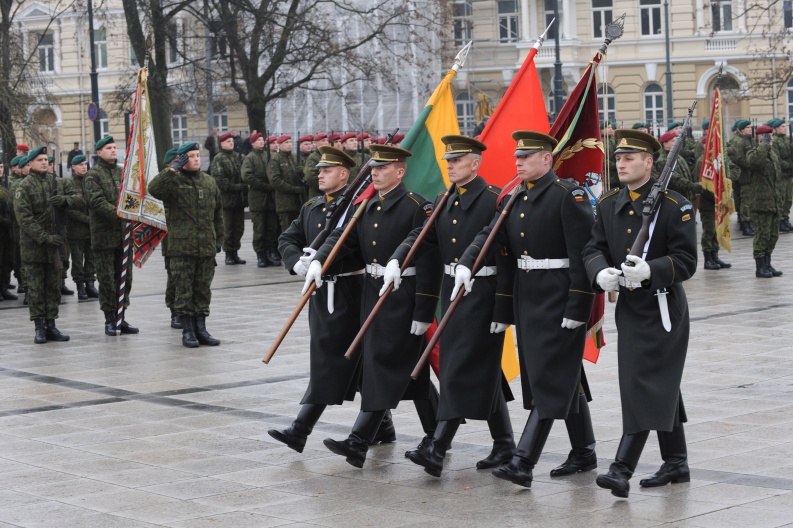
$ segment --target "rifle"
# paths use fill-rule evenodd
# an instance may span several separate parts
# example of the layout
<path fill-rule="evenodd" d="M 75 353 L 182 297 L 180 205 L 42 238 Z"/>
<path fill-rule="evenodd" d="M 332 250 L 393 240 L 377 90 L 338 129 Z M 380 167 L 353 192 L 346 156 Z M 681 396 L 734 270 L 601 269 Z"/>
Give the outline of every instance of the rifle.
<path fill-rule="evenodd" d="M 60 208 L 52 206 L 51 221 L 53 233 L 55 235 L 60 235 L 62 230 L 62 222 Z M 63 268 L 61 250 L 59 246 L 55 246 L 52 256 L 54 269 L 59 270 Z M 58 193 L 57 177 L 54 173 L 51 178 L 51 196 L 56 196 Z"/>

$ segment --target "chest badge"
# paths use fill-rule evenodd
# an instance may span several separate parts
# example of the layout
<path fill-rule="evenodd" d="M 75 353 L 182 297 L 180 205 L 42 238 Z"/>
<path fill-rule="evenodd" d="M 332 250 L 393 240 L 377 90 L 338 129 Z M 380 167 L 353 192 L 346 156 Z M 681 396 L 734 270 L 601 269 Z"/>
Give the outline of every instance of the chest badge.
<path fill-rule="evenodd" d="M 198 198 L 201 200 L 205 199 L 204 198 L 204 193 L 203 189 L 199 189 L 198 192 Z"/>

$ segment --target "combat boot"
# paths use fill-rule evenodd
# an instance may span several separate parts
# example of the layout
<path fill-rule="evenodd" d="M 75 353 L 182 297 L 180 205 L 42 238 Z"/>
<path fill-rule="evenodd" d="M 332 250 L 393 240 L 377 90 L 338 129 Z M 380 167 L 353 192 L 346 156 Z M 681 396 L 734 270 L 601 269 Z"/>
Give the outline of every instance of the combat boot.
<path fill-rule="evenodd" d="M 757 278 L 772 278 L 773 276 L 772 272 L 766 267 L 765 257 L 755 258 L 756 264 L 756 274 L 755 274 Z"/>
<path fill-rule="evenodd" d="M 412 450 L 406 454 L 407 458 L 416 464 L 422 466 L 427 473 L 436 477 L 440 477 L 443 469 L 443 464 L 447 450 L 450 446 L 452 440 L 458 429 L 462 419 L 458 418 L 457 419 L 445 420 L 438 422 L 433 438 L 430 444 L 420 449 Z"/>
<path fill-rule="evenodd" d="M 43 344 L 47 343 L 46 331 L 45 322 L 44 320 L 39 319 L 34 321 L 35 329 L 34 344 Z"/>
<path fill-rule="evenodd" d="M 99 297 L 99 293 L 97 289 L 95 288 L 93 280 L 89 280 L 87 281 L 86 282 L 86 294 L 87 294 L 89 298 L 97 298 Z"/>
<path fill-rule="evenodd" d="M 597 458 L 595 450 L 596 443 L 586 394 L 579 394 L 579 413 L 569 414 L 565 421 L 565 423 L 572 448 L 565 462 L 550 472 L 550 477 L 560 477 L 593 470 L 597 468 Z"/>
<path fill-rule="evenodd" d="M 616 454 L 614 463 L 612 463 L 607 474 L 599 475 L 596 479 L 596 483 L 599 487 L 611 490 L 612 494 L 618 497 L 627 498 L 629 493 L 630 487 L 629 480 L 632 476 L 641 454 L 649 434 L 649 431 L 642 431 L 634 434 L 623 434 Z"/>
<path fill-rule="evenodd" d="M 85 287 L 85 282 L 80 281 L 76 283 L 77 285 L 77 290 L 78 300 L 87 300 L 88 298 Z"/>
<path fill-rule="evenodd" d="M 268 260 L 266 259 L 265 254 L 264 252 L 257 252 L 257 267 L 261 268 L 265 268 L 269 266 Z"/>
<path fill-rule="evenodd" d="M 18 300 L 18 296 L 17 295 L 10 292 L 7 287 L 0 289 L 0 300 Z"/>
<path fill-rule="evenodd" d="M 651 478 L 643 479 L 639 482 L 641 487 L 655 487 L 664 486 L 670 483 L 681 483 L 690 482 L 690 473 L 687 461 L 687 449 L 683 425 L 679 424 L 673 428 L 671 432 L 658 431 L 657 435 L 662 458 L 664 462 L 661 467 Z"/>
<path fill-rule="evenodd" d="M 476 469 L 490 469 L 495 468 L 509 462 L 514 454 L 515 449 L 514 434 L 506 402 L 502 394 L 499 394 L 499 409 L 491 414 L 487 421 L 491 436 L 493 440 L 492 452 L 485 458 L 476 463 Z"/>
<path fill-rule="evenodd" d="M 105 334 L 109 336 L 117 336 L 116 330 L 115 311 L 104 311 L 105 319 Z"/>
<path fill-rule="evenodd" d="M 392 443 L 396 441 L 395 430 L 390 408 L 386 413 L 381 423 L 375 436 L 370 445 Z"/>
<path fill-rule="evenodd" d="M 754 236 L 755 234 L 754 224 L 752 221 L 748 221 L 747 224 L 750 235 L 748 236 Z"/>
<path fill-rule="evenodd" d="M 324 445 L 332 452 L 339 455 L 344 456 L 347 462 L 357 468 L 361 468 L 365 462 L 369 444 L 371 443 L 382 420 L 385 415 L 386 411 L 360 411 L 355 423 L 351 434 L 344 441 L 339 441 L 328 438 L 323 441 Z"/>
<path fill-rule="evenodd" d="M 778 277 L 783 275 L 783 272 L 777 270 L 771 266 L 771 256 L 769 255 L 765 257 L 766 266 L 767 270 L 771 273 L 773 277 Z"/>
<path fill-rule="evenodd" d="M 24 285 L 20 284 L 18 288 L 17 287 L 17 292 L 18 294 L 27 293 L 27 287 Z"/>
<path fill-rule="evenodd" d="M 793 231 L 793 225 L 791 225 L 789 218 L 786 218 L 783 220 L 786 226 L 788 227 L 789 231 Z"/>
<path fill-rule="evenodd" d="M 754 230 L 750 228 L 752 227 L 748 221 L 743 223 L 741 228 L 741 232 L 743 236 L 753 237 L 754 235 Z"/>
<path fill-rule="evenodd" d="M 122 318 L 120 326 L 119 324 L 119 329 L 121 334 L 139 334 L 139 328 L 131 326 L 125 319 L 125 309 L 122 313 Z"/>
<path fill-rule="evenodd" d="M 61 333 L 57 328 L 53 319 L 48 319 L 45 323 L 45 335 L 47 340 L 50 341 L 64 342 L 69 341 L 70 337 L 67 335 Z"/>
<path fill-rule="evenodd" d="M 779 231 L 782 233 L 786 233 L 790 232 L 790 230 L 785 223 L 784 220 L 780 220 L 779 225 Z"/>
<path fill-rule="evenodd" d="M 540 419 L 538 413 L 535 408 L 530 414 L 512 459 L 509 463 L 492 470 L 492 474 L 498 478 L 503 479 L 524 487 L 530 487 L 533 479 L 533 469 L 538 461 L 553 424 L 553 419 Z"/>
<path fill-rule="evenodd" d="M 704 270 L 718 270 L 722 267 L 713 260 L 712 253 L 707 251 L 703 252 L 704 258 Z"/>
<path fill-rule="evenodd" d="M 238 262 L 234 259 L 233 252 L 229 251 L 226 251 L 225 261 L 225 265 L 234 265 Z"/>
<path fill-rule="evenodd" d="M 29 304 L 29 293 L 26 287 L 25 292 L 25 293 L 23 301 L 23 305 L 28 306 Z"/>
<path fill-rule="evenodd" d="M 183 336 L 182 338 L 183 346 L 189 348 L 197 348 L 200 344 L 196 337 L 193 326 L 193 320 L 192 316 L 186 315 L 181 315 L 180 318 L 182 326 Z"/>
<path fill-rule="evenodd" d="M 720 259 L 718 254 L 718 250 L 716 251 L 711 252 L 711 259 L 720 266 L 720 268 L 724 269 L 728 269 L 732 267 L 732 264 L 728 263 L 725 262 Z"/>
<path fill-rule="evenodd" d="M 246 260 L 241 259 L 238 255 L 238 251 L 234 251 L 232 252 L 235 263 L 235 264 L 239 265 L 243 265 L 247 263 Z"/>
<path fill-rule="evenodd" d="M 274 429 L 268 430 L 268 434 L 276 440 L 285 444 L 290 448 L 302 454 L 308 437 L 324 411 L 327 405 L 315 404 L 303 404 L 296 418 L 290 427 L 282 430 Z"/>
<path fill-rule="evenodd" d="M 172 307 L 170 310 L 171 316 L 170 327 L 176 329 L 183 329 L 182 324 L 180 319 L 176 312 Z"/>
<path fill-rule="evenodd" d="M 265 253 L 265 258 L 270 266 L 280 266 L 281 262 L 281 257 L 277 250 L 273 248 L 269 248 Z"/>
<path fill-rule="evenodd" d="M 437 424 L 437 416 L 439 404 L 439 394 L 434 384 L 430 382 L 428 395 L 426 399 L 419 399 L 413 401 L 423 429 L 425 433 L 425 435 L 417 447 L 417 450 L 427 446 L 432 440 Z M 410 451 L 405 451 L 405 457 L 407 457 Z M 450 445 L 448 449 L 452 449 Z"/>
<path fill-rule="evenodd" d="M 62 295 L 74 295 L 75 292 L 67 287 L 66 284 L 66 278 L 62 279 L 62 285 L 61 290 L 60 290 Z"/>
<path fill-rule="evenodd" d="M 196 338 L 201 345 L 214 346 L 220 345 L 221 341 L 215 338 L 209 334 L 206 328 L 206 316 L 195 316 L 193 319 Z"/>

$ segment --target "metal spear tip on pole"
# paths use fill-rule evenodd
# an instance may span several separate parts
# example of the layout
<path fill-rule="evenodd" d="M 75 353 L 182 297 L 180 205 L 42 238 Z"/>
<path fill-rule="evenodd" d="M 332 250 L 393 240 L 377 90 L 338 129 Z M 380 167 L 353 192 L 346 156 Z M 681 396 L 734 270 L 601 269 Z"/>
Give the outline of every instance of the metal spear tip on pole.
<path fill-rule="evenodd" d="M 472 46 L 473 41 L 469 41 L 458 53 L 455 58 L 455 62 L 452 68 L 455 72 L 460 70 L 459 69 L 463 66 Z"/>

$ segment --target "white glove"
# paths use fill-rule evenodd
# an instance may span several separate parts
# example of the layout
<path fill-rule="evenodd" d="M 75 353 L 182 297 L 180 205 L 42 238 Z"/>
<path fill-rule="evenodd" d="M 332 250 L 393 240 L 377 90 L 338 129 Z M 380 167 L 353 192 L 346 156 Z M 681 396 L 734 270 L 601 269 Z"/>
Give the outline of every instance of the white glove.
<path fill-rule="evenodd" d="M 471 276 L 471 270 L 464 266 L 459 265 L 455 267 L 455 285 L 451 295 L 451 300 L 455 299 L 461 287 L 465 288 L 465 295 L 471 292 L 473 283 Z"/>
<path fill-rule="evenodd" d="M 390 259 L 383 274 L 384 284 L 379 293 L 380 297 L 384 294 L 389 285 L 393 285 L 393 289 L 394 291 L 398 290 L 401 282 L 401 272 L 399 262 L 395 259 Z"/>
<path fill-rule="evenodd" d="M 412 321 L 411 329 L 410 333 L 418 336 L 422 335 L 426 332 L 429 327 L 431 323 L 427 322 Z"/>
<path fill-rule="evenodd" d="M 301 295 L 304 295 L 308 290 L 312 282 L 315 283 L 317 288 L 322 287 L 322 264 L 318 261 L 312 261 L 309 266 L 307 272 L 305 276 L 306 278 L 304 286 L 301 292 Z"/>
<path fill-rule="evenodd" d="M 572 319 L 563 318 L 563 320 L 561 326 L 563 328 L 572 330 L 577 328 L 583 325 L 585 323 L 581 321 L 570 320 Z"/>
<path fill-rule="evenodd" d="M 510 325 L 503 323 L 495 322 L 491 322 L 490 329 L 490 333 L 501 333 L 505 331 Z"/>
<path fill-rule="evenodd" d="M 303 248 L 303 255 L 299 259 L 304 265 L 307 270 L 309 265 L 313 259 L 317 251 L 309 247 L 305 247 L 307 248 Z"/>
<path fill-rule="evenodd" d="M 627 280 L 638 283 L 640 283 L 651 278 L 651 271 L 650 266 L 642 258 L 631 255 L 625 257 L 629 261 L 634 263 L 634 266 L 627 266 L 623 263 L 621 266 L 623 274 Z"/>
<path fill-rule="evenodd" d="M 596 278 L 596 281 L 599 287 L 606 292 L 613 291 L 617 291 L 619 288 L 619 280 L 618 278 L 621 274 L 620 270 L 613 268 L 605 268 L 599 272 Z"/>
<path fill-rule="evenodd" d="M 308 269 L 308 265 L 302 261 L 302 257 L 298 262 L 296 262 L 292 269 L 297 275 L 304 277 L 306 276 Z"/>

